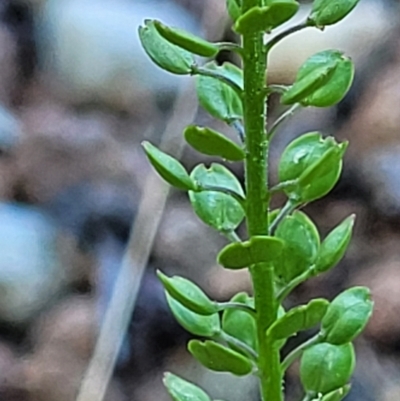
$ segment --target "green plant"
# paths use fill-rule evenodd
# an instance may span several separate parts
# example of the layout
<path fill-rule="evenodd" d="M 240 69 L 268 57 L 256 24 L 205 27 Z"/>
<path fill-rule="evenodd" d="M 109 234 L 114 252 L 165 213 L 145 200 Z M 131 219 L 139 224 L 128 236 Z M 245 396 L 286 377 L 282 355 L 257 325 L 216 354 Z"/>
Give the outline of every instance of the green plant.
<path fill-rule="evenodd" d="M 290 143 L 281 156 L 278 170 L 279 183 L 271 187 L 268 183 L 268 152 L 270 144 L 281 123 L 300 107 L 330 107 L 344 98 L 352 82 L 354 69 L 351 61 L 338 51 L 329 50 L 313 55 L 301 66 L 293 86 L 267 85 L 267 62 L 270 50 L 290 33 L 306 27 L 323 28 L 342 19 L 355 7 L 357 0 L 315 0 L 307 20 L 276 35 L 265 42 L 265 35 L 294 16 L 300 7 L 296 0 L 227 0 L 227 9 L 234 22 L 234 29 L 241 37 L 241 44 L 225 43 L 210 43 L 178 29 L 167 27 L 160 22 L 147 20 L 139 32 L 144 49 L 158 66 L 175 74 L 195 75 L 199 102 L 212 116 L 232 126 L 239 133 L 240 145 L 208 127 L 188 126 L 184 133 L 185 139 L 196 151 L 232 162 L 245 162 L 245 190 L 231 171 L 221 164 L 213 163 L 210 167 L 200 164 L 189 174 L 180 162 L 146 141 L 143 146 L 153 167 L 169 184 L 188 192 L 194 211 L 204 222 L 224 235 L 231 241 L 218 255 L 219 264 L 228 269 L 248 268 L 252 278 L 254 297 L 244 293 L 236 294 L 229 303 L 212 301 L 197 285 L 182 277 L 168 277 L 159 272 L 171 310 L 180 324 L 190 332 L 204 340 L 191 340 L 187 348 L 199 362 L 211 370 L 229 372 L 239 376 L 253 374 L 259 376 L 262 401 L 283 401 L 284 372 L 296 358 L 301 358 L 300 376 L 305 392 L 305 400 L 340 401 L 350 389 L 348 382 L 354 369 L 355 359 L 352 341 L 364 328 L 372 312 L 369 289 L 357 286 L 345 291 L 330 303 L 324 299 L 316 299 L 287 311 L 282 306 L 283 301 L 299 284 L 334 267 L 342 259 L 351 238 L 354 216 L 350 216 L 333 229 L 321 243 L 318 231 L 311 219 L 299 209 L 306 204 L 327 194 L 339 180 L 347 142 L 339 143 L 332 137 L 324 137 L 318 132 L 306 133 Z M 165 384 L 174 401 L 210 401 L 209 396 L 197 386 L 169 373 L 165 377 Z M 235 51 L 243 61 L 243 69 L 228 63 L 220 65 L 211 61 L 202 66 L 196 63 L 195 55 L 214 57 L 221 49 Z M 288 338 L 320 324 L 319 333 L 295 349 L 282 362 L 280 352 Z M 281 104 L 290 106 L 267 130 L 267 97 L 274 92 L 280 94 Z M 270 210 L 270 198 L 278 192 L 285 192 L 287 203 L 279 210 Z M 235 231 L 244 219 L 246 223 L 248 237 L 240 239 Z"/>

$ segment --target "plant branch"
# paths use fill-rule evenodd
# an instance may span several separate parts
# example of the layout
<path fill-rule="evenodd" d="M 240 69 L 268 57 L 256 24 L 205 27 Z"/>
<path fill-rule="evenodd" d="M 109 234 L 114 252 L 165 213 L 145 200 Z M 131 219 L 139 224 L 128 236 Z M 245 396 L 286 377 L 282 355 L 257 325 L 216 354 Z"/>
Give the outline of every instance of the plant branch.
<path fill-rule="evenodd" d="M 269 41 L 265 44 L 267 54 L 277 43 L 278 43 L 285 38 L 291 34 L 299 31 L 303 29 L 308 27 L 307 22 L 308 21 L 304 21 L 287 29 L 283 31 L 275 36 Z"/>
<path fill-rule="evenodd" d="M 290 352 L 283 361 L 281 365 L 282 372 L 284 373 L 287 369 L 296 359 L 300 357 L 305 350 L 314 345 L 317 344 L 322 341 L 323 337 L 322 333 L 318 333 L 318 334 L 308 340 Z"/>
<path fill-rule="evenodd" d="M 295 112 L 299 110 L 301 106 L 298 102 L 286 110 L 274 123 L 271 127 L 272 128 L 268 131 L 267 136 L 268 140 L 271 141 L 280 125 L 284 122 L 289 118 L 295 114 Z"/>
<path fill-rule="evenodd" d="M 293 211 L 296 207 L 296 203 L 289 199 L 284 206 L 280 211 L 276 218 L 274 219 L 269 228 L 269 235 L 273 236 L 278 226 L 283 219 Z"/>
<path fill-rule="evenodd" d="M 220 302 L 222 303 L 218 303 L 218 305 L 220 309 L 220 311 L 227 309 L 233 309 L 240 310 L 244 312 L 249 313 L 251 316 L 256 317 L 256 310 L 251 307 L 245 304 L 237 302 Z"/>
<path fill-rule="evenodd" d="M 249 356 L 251 360 L 256 361 L 258 360 L 259 356 L 255 350 L 254 350 L 249 346 L 247 344 L 232 336 L 223 331 L 221 331 L 220 335 L 219 333 L 219 338 L 227 343 L 232 345 L 242 350 L 245 354 Z"/>
<path fill-rule="evenodd" d="M 225 236 L 227 239 L 233 243 L 236 242 L 240 242 L 242 241 L 240 237 L 238 235 L 234 230 L 230 231 L 221 231 L 221 234 Z"/>
<path fill-rule="evenodd" d="M 194 65 L 192 67 L 191 75 L 200 75 L 208 77 L 214 78 L 228 85 L 242 98 L 243 92 L 242 88 L 233 81 L 227 77 L 221 74 L 217 71 L 212 70 Z"/>
<path fill-rule="evenodd" d="M 238 134 L 240 140 L 243 144 L 245 141 L 245 136 L 243 124 L 238 120 L 233 120 L 228 124 L 235 129 Z"/>
<path fill-rule="evenodd" d="M 291 188 L 297 184 L 299 180 L 295 179 L 294 180 L 290 180 L 279 183 L 271 188 L 270 189 L 270 193 L 273 194 L 283 191 L 286 189 Z"/>
<path fill-rule="evenodd" d="M 266 89 L 267 94 L 275 93 L 282 94 L 290 87 L 288 85 L 276 84 L 270 84 L 272 85 L 268 85 Z"/>
<path fill-rule="evenodd" d="M 277 299 L 280 304 L 281 304 L 288 295 L 299 285 L 305 281 L 312 276 L 312 267 L 294 279 L 284 287 L 281 289 L 277 295 Z"/>
<path fill-rule="evenodd" d="M 200 184 L 197 184 L 197 192 L 207 191 L 211 191 L 223 193 L 232 197 L 242 206 L 245 211 L 246 209 L 246 199 L 242 196 L 236 192 L 228 188 L 221 187 L 217 186 Z"/>
<path fill-rule="evenodd" d="M 219 42 L 215 43 L 219 48 L 220 51 L 224 51 L 223 50 L 236 52 L 237 54 L 242 55 L 243 53 L 243 48 L 239 45 L 235 43 L 227 42 Z"/>

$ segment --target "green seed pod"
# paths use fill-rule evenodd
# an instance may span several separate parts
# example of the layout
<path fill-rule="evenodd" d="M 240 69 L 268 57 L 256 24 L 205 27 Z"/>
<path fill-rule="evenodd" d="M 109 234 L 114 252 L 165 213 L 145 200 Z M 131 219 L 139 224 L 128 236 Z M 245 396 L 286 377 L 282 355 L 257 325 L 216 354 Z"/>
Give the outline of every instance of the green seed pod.
<path fill-rule="evenodd" d="M 243 219 L 245 214 L 243 209 L 239 202 L 230 195 L 225 193 L 209 190 L 204 190 L 200 192 L 189 191 L 189 197 L 193 208 L 198 217 L 206 224 L 221 232 L 230 232 L 236 229 Z M 191 179 L 200 187 L 217 187 L 223 189 L 227 189 L 241 196 L 244 196 L 243 189 L 235 176 L 225 167 L 214 162 L 208 170 L 203 164 L 197 166 L 191 173 Z"/>
<path fill-rule="evenodd" d="M 150 162 L 154 168 L 163 179 L 171 185 L 182 190 L 195 190 L 196 188 L 194 181 L 192 180 L 187 172 L 180 162 L 171 156 L 161 151 L 145 140 L 142 145 Z"/>
<path fill-rule="evenodd" d="M 211 398 L 199 387 L 171 373 L 167 372 L 164 376 L 163 382 L 167 390 L 171 397 L 175 401 L 211 401 Z"/>
<path fill-rule="evenodd" d="M 189 75 L 192 71 L 192 66 L 194 65 L 195 61 L 191 53 L 169 42 L 160 35 L 155 26 L 154 21 L 146 20 L 144 26 L 139 27 L 139 37 L 145 51 L 155 64 L 156 64 L 163 69 L 175 74 L 182 75 Z"/>
<path fill-rule="evenodd" d="M 349 392 L 351 388 L 351 385 L 347 385 L 334 391 L 329 393 L 324 396 L 323 397 L 321 401 L 340 401 L 344 399 L 344 398 Z"/>
<path fill-rule="evenodd" d="M 320 244 L 319 234 L 313 222 L 309 219 L 307 215 L 300 211 L 296 211 L 292 215 L 288 216 L 281 222 L 277 228 L 275 235 L 284 241 L 284 246 L 281 254 L 275 264 L 275 274 L 278 281 L 283 285 L 289 282 L 310 268 L 313 264 L 318 253 Z"/>
<path fill-rule="evenodd" d="M 211 114 L 215 118 L 229 123 L 233 121 L 242 119 L 243 115 L 243 110 L 242 101 L 238 93 L 233 90 L 229 85 L 215 78 L 203 75 L 199 75 L 196 80 L 196 90 L 200 105 Z M 213 62 L 205 64 L 204 68 L 225 77 L 235 83 L 242 88 L 243 84 L 242 70 L 231 63 L 226 62 L 220 66 Z"/>
<path fill-rule="evenodd" d="M 242 1 L 240 0 L 226 0 L 226 4 L 228 12 L 232 20 L 235 21 L 240 17 L 241 13 Z"/>
<path fill-rule="evenodd" d="M 154 24 L 159 34 L 165 39 L 171 43 L 177 46 L 194 54 L 205 57 L 214 57 L 219 51 L 218 46 L 179 28 L 169 27 L 163 24 L 159 21 L 154 21 Z"/>
<path fill-rule="evenodd" d="M 201 315 L 211 315 L 217 313 L 219 309 L 217 303 L 210 300 L 207 296 L 199 287 L 189 280 L 182 277 L 175 276 L 170 278 L 158 271 L 157 274 L 165 289 L 172 297 L 184 306 L 194 312 Z"/>
<path fill-rule="evenodd" d="M 327 343 L 321 343 L 308 348 L 302 355 L 300 367 L 300 375 L 301 381 L 306 391 L 312 391 L 321 394 L 326 394 L 344 386 L 350 378 L 354 370 L 355 364 L 355 355 L 353 345 L 349 343 L 340 346 Z"/>
<path fill-rule="evenodd" d="M 304 70 L 300 69 L 300 70 L 293 85 L 281 96 L 281 103 L 287 105 L 294 104 L 300 102 L 308 96 L 312 94 L 326 83 L 327 83 L 334 73 L 338 65 L 338 61 L 329 60 L 326 64 L 317 66 L 313 71 L 309 71 L 307 75 L 303 73 Z"/>
<path fill-rule="evenodd" d="M 237 19 L 234 27 L 235 31 L 242 34 L 252 32 L 269 32 L 274 28 L 282 24 L 292 18 L 297 12 L 299 8 L 299 3 L 294 0 L 270 0 L 265 7 L 253 7 Z"/>
<path fill-rule="evenodd" d="M 233 269 L 239 269 L 251 266 L 258 263 L 272 263 L 276 261 L 281 253 L 284 245 L 284 242 L 278 238 L 266 236 L 252 236 L 249 241 L 232 243 L 223 248 L 218 255 L 217 262 L 226 268 Z"/>
<path fill-rule="evenodd" d="M 353 80 L 354 74 L 354 68 L 353 63 L 340 52 L 335 50 L 326 50 L 313 55 L 301 66 L 296 77 L 294 84 L 282 95 L 281 100 L 282 104 L 292 104 L 300 102 L 304 106 L 327 107 L 334 105 L 344 97 L 348 90 Z"/>
<path fill-rule="evenodd" d="M 185 129 L 184 134 L 186 140 L 193 148 L 202 153 L 207 155 L 218 156 L 230 161 L 239 161 L 245 159 L 245 154 L 242 148 L 232 141 L 216 131 L 209 128 L 205 128 L 191 125 Z"/>
<path fill-rule="evenodd" d="M 238 339 L 253 349 L 257 351 L 257 335 L 255 318 L 245 311 L 238 309 L 229 308 L 224 310 L 222 318 L 222 329 L 229 335 Z M 245 293 L 242 292 L 235 295 L 230 302 L 239 303 L 253 307 L 254 307 L 254 300 Z M 242 351 L 230 343 L 231 348 L 241 353 Z"/>
<path fill-rule="evenodd" d="M 284 339 L 292 336 L 296 334 L 300 331 L 307 330 L 320 323 L 327 310 L 329 303 L 326 299 L 314 299 L 307 304 L 296 307 L 287 312 L 284 316 L 277 320 L 268 330 L 267 335 L 274 340 Z"/>
<path fill-rule="evenodd" d="M 317 259 L 316 265 L 314 269 L 316 275 L 317 274 L 327 271 L 336 265 L 343 257 L 347 249 L 351 239 L 353 226 L 355 219 L 355 215 L 351 215 L 351 216 L 342 221 L 336 228 L 331 231 L 322 243 L 320 249 Z"/>
<path fill-rule="evenodd" d="M 344 18 L 352 11 L 359 1 L 360 0 L 314 0 L 312 10 L 307 22 L 309 26 L 313 26 L 322 27 L 334 24 L 338 22 Z"/>
<path fill-rule="evenodd" d="M 354 78 L 354 65 L 350 59 L 343 57 L 340 61 L 327 82 L 321 87 L 315 91 L 309 96 L 301 101 L 301 104 L 306 107 L 308 106 L 321 107 L 330 107 L 340 102 L 347 93 L 350 88 Z"/>
<path fill-rule="evenodd" d="M 206 316 L 197 314 L 188 309 L 176 300 L 166 293 L 167 302 L 174 316 L 180 325 L 188 331 L 193 334 L 202 337 L 212 337 L 219 334 L 220 330 L 220 323 L 218 314 L 208 315 Z"/>
<path fill-rule="evenodd" d="M 325 195 L 331 190 L 339 179 L 342 168 L 342 157 L 348 143 L 338 144 L 332 137 L 322 138 L 321 134 L 317 132 L 312 132 L 303 135 L 293 141 L 287 146 L 282 155 L 279 165 L 279 175 L 280 181 L 299 180 L 298 184 L 285 191 L 289 198 L 292 198 L 299 202 L 309 202 Z"/>
<path fill-rule="evenodd" d="M 353 287 L 340 294 L 332 301 L 322 322 L 322 331 L 325 341 L 334 344 L 343 344 L 351 341 L 361 333 L 368 322 L 373 310 L 373 304 L 369 289 L 365 287 Z"/>
<path fill-rule="evenodd" d="M 239 353 L 213 341 L 209 341 L 202 342 L 198 340 L 191 340 L 188 344 L 188 349 L 193 356 L 204 366 L 211 370 L 221 372 L 229 372 L 238 376 L 244 376 L 249 374 L 254 369 L 251 361 Z"/>

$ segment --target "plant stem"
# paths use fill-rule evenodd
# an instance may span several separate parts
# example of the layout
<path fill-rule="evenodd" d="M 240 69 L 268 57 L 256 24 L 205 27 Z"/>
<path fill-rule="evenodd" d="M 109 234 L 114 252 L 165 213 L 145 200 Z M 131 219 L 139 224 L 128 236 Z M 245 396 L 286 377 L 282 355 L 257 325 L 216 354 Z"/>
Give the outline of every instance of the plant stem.
<path fill-rule="evenodd" d="M 266 137 L 266 98 L 267 94 L 265 90 L 267 70 L 266 51 L 264 44 L 264 33 L 251 31 L 242 34 L 244 88 L 243 97 L 246 150 L 245 172 L 247 205 L 246 214 L 246 219 L 249 236 L 262 235 L 267 235 L 268 219 L 268 203 L 265 199 L 269 199 L 267 173 L 268 159 L 268 141 Z M 262 401 L 283 401 L 279 350 L 271 340 L 267 339 L 266 331 L 276 319 L 278 306 L 274 294 L 274 270 L 271 264 L 261 263 L 251 267 L 250 271 L 252 278 L 255 302 L 259 356 L 258 363 Z M 242 0 L 242 14 L 254 7 L 263 6 L 263 0 Z"/>
<path fill-rule="evenodd" d="M 267 52 L 268 53 L 271 49 L 274 46 L 283 39 L 293 33 L 301 30 L 308 27 L 307 22 L 308 21 L 305 21 L 297 25 L 291 27 L 286 30 L 283 31 L 275 36 L 265 45 Z"/>
<path fill-rule="evenodd" d="M 233 81 L 227 77 L 221 74 L 217 71 L 212 70 L 194 65 L 193 64 L 191 75 L 200 75 L 217 79 L 224 83 L 228 85 L 241 97 L 243 93 L 242 88 Z"/>
<path fill-rule="evenodd" d="M 221 234 L 225 236 L 227 239 L 233 243 L 236 242 L 241 242 L 241 239 L 236 232 L 232 230 L 233 231 L 221 231 Z"/>
<path fill-rule="evenodd" d="M 219 336 L 219 338 L 227 343 L 232 345 L 242 350 L 248 356 L 254 361 L 258 361 L 259 355 L 252 348 L 245 343 L 239 340 L 235 337 L 231 336 L 225 332 L 222 331 Z"/>
<path fill-rule="evenodd" d="M 323 333 L 318 333 L 318 334 L 308 340 L 290 352 L 283 361 L 281 366 L 282 370 L 283 374 L 291 364 L 308 348 L 322 341 L 323 337 Z"/>
<path fill-rule="evenodd" d="M 217 304 L 220 308 L 220 310 L 231 309 L 235 309 L 243 311 L 250 314 L 251 316 L 255 317 L 255 310 L 251 307 L 245 304 L 237 302 L 221 302 Z"/>
<path fill-rule="evenodd" d="M 278 303 L 281 304 L 288 295 L 299 285 L 305 281 L 312 276 L 312 268 L 311 268 L 300 275 L 294 278 L 293 280 L 280 290 L 277 296 Z"/>
<path fill-rule="evenodd" d="M 284 206 L 280 211 L 276 218 L 274 219 L 269 228 L 269 235 L 273 235 L 278 226 L 283 219 L 295 209 L 296 205 L 294 202 L 289 199 Z"/>
<path fill-rule="evenodd" d="M 269 141 L 271 141 L 280 125 L 290 117 L 294 115 L 294 113 L 302 106 L 298 103 L 296 103 L 285 111 L 274 123 L 271 128 L 268 132 L 267 137 Z"/>

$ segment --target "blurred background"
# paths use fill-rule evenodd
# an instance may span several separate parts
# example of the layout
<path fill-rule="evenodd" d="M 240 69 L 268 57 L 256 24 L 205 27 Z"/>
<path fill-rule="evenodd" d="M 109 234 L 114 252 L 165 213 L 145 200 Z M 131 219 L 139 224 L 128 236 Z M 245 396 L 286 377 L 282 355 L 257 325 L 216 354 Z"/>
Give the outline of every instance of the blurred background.
<path fill-rule="evenodd" d="M 125 252 L 132 223 L 137 218 L 142 196 L 152 199 L 147 186 L 151 171 L 139 144 L 144 138 L 176 150 L 181 147 L 181 133 L 185 125 L 194 121 L 234 135 L 232 131 L 197 108 L 191 80 L 167 74 L 152 65 L 139 45 L 137 27 L 146 18 L 155 18 L 214 40 L 237 40 L 227 19 L 224 0 L 0 0 L 0 400 L 5 401 L 74 401 L 94 350 L 95 343 Z M 376 309 L 364 336 L 357 341 L 358 364 L 348 401 L 396 401 L 400 399 L 400 2 L 396 0 L 362 0 L 356 10 L 342 22 L 321 32 L 309 28 L 285 40 L 273 51 L 269 73 L 270 83 L 290 83 L 299 65 L 310 55 L 322 49 L 337 48 L 346 52 L 356 64 L 356 80 L 348 96 L 334 109 L 305 109 L 284 125 L 272 144 L 271 161 L 275 166 L 283 147 L 296 136 L 313 129 L 350 141 L 343 177 L 330 195 L 306 208 L 324 235 L 350 213 L 357 213 L 354 239 L 346 256 L 338 268 L 301 286 L 289 299 L 288 306 L 319 296 L 333 298 L 339 291 L 353 285 L 368 285 L 372 290 Z M 105 399 L 109 401 L 161 401 L 169 399 L 161 383 L 163 370 L 170 370 L 202 385 L 214 399 L 259 400 L 256 381 L 207 372 L 189 357 L 184 347 L 189 335 L 175 323 L 168 310 L 162 290 L 154 274 L 156 269 L 193 278 L 218 300 L 226 300 L 239 290 L 252 291 L 247 273 L 223 271 L 215 262 L 215 256 L 226 240 L 197 220 L 184 193 L 172 191 L 163 210 L 165 194 L 160 180 L 153 178 L 154 194 L 162 217 L 151 250 L 134 310 Z M 288 371 L 287 400 L 300 398 L 296 364 Z M 189 168 L 204 160 L 202 156 L 185 147 L 181 160 Z M 270 98 L 270 122 L 283 111 L 275 98 Z M 309 11 L 310 2 L 303 2 L 298 19 L 303 19 Z M 221 53 L 218 61 L 239 61 L 227 53 Z M 229 168 L 242 176 L 242 167 L 232 163 Z M 155 204 L 147 201 L 147 215 L 152 215 Z M 305 336 L 289 343 L 286 352 Z M 277 180 L 273 167 L 270 180 Z"/>

